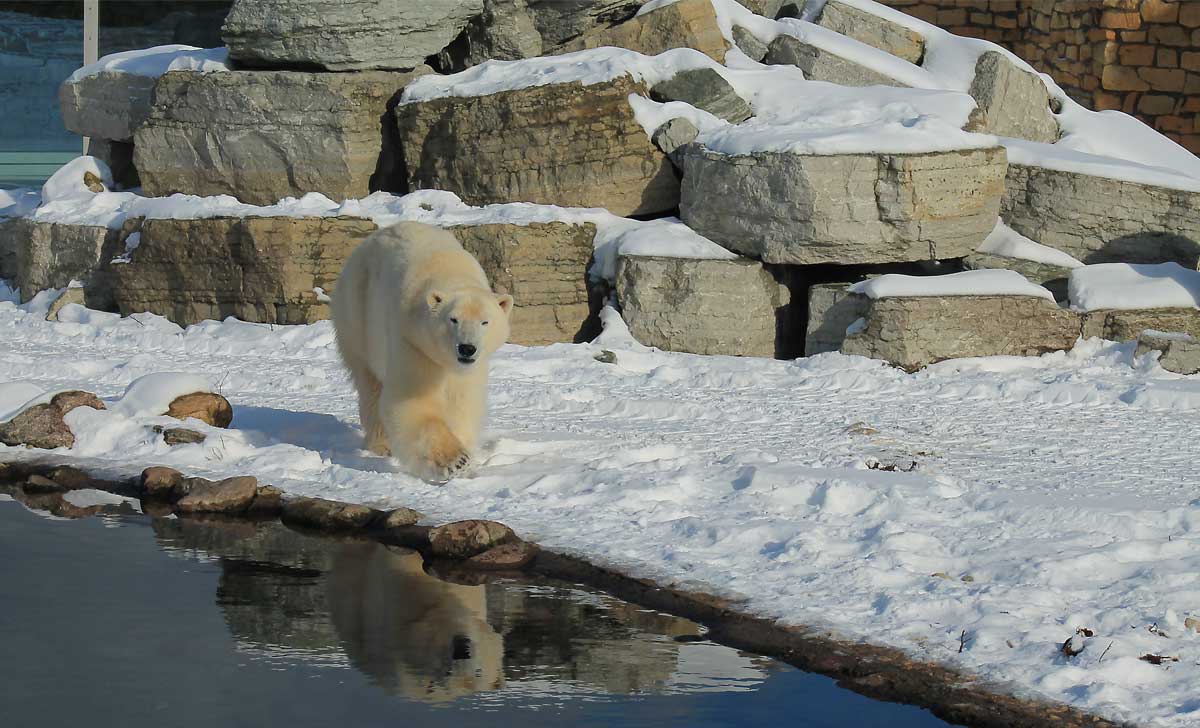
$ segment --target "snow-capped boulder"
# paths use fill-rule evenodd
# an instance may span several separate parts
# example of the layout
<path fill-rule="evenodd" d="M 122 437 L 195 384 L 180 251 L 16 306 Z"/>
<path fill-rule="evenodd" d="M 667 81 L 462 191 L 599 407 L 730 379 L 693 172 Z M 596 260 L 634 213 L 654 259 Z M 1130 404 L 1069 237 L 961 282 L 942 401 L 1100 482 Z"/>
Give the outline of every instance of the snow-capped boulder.
<path fill-rule="evenodd" d="M 135 163 L 147 196 L 162 196 L 178 193 L 205 195 L 230 194 L 247 203 L 268 205 L 286 197 L 299 197 L 315 191 L 337 200 L 361 197 L 377 189 L 394 190 L 403 186 L 390 121 L 386 118 L 404 85 L 429 69 L 408 72 L 315 73 L 275 71 L 238 71 L 222 73 L 170 72 L 161 77 L 156 87 L 154 112 L 135 133 Z"/>
<path fill-rule="evenodd" d="M 667 211 L 678 205 L 679 183 L 669 159 L 650 142 L 628 101 L 630 94 L 648 95 L 646 84 L 621 75 L 611 80 L 587 85 L 576 82 L 555 83 L 470 97 L 451 96 L 403 102 L 396 109 L 404 158 L 411 189 L 447 189 L 472 205 L 522 201 L 573 207 L 603 207 L 617 215 L 647 214 Z"/>
<path fill-rule="evenodd" d="M 998 135 L 1045 143 L 1055 143 L 1060 137 L 1060 128 L 1051 109 L 1049 92 L 1044 82 L 1036 74 L 1018 67 L 1009 57 L 997 50 L 982 54 L 977 62 L 970 93 L 977 102 L 985 120 L 979 131 Z"/>
<path fill-rule="evenodd" d="M 782 323 L 791 300 L 790 291 L 758 262 L 745 259 L 715 260 L 645 256 L 620 256 L 615 289 L 623 318 L 634 338 L 642 344 L 672 351 L 740 356 L 771 357 L 790 354 L 796 343 L 789 341 L 789 327 Z"/>
<path fill-rule="evenodd" d="M 596 228 L 590 224 L 578 225 L 557 222 L 522 225 L 498 223 L 452 227 L 448 229 L 480 263 L 496 292 L 512 294 L 517 301 L 512 314 L 510 341 L 523 345 L 542 345 L 559 342 L 574 342 L 590 340 L 599 332 L 597 314 L 601 302 L 589 293 L 587 270 L 592 257 Z"/>
<path fill-rule="evenodd" d="M 310 68 L 314 66 L 333 71 L 376 69 L 412 69 L 424 63 L 425 59 L 440 52 L 463 30 L 469 19 L 483 12 L 484 0 L 427 0 L 421 3 L 371 0 L 236 0 L 224 23 L 221 36 L 230 50 L 230 57 L 245 66 L 267 68 Z"/>
<path fill-rule="evenodd" d="M 103 71 L 66 80 L 59 88 L 59 99 L 63 122 L 67 130 L 79 135 L 116 141 L 131 141 L 135 131 L 149 116 L 153 105 L 155 77 L 115 71 Z"/>
<path fill-rule="evenodd" d="M 723 62 L 731 44 L 723 37 L 712 0 L 681 0 L 661 6 L 614 26 L 595 30 L 559 46 L 554 52 L 564 53 L 609 46 L 628 49 L 652 56 L 674 48 L 692 48 L 709 56 L 718 62 Z"/>
<path fill-rule="evenodd" d="M 233 410 L 229 401 L 223 396 L 215 392 L 199 391 L 182 395 L 173 399 L 167 407 L 166 416 L 181 420 L 196 419 L 213 427 L 228 428 L 232 422 L 233 416 Z"/>
<path fill-rule="evenodd" d="M 770 65 L 792 65 L 801 69 L 806 79 L 856 87 L 877 86 L 905 86 L 900 81 L 829 51 L 807 43 L 791 35 L 781 34 L 769 44 L 763 62 Z"/>
<path fill-rule="evenodd" d="M 828 29 L 884 51 L 913 64 L 920 64 L 925 53 L 925 41 L 922 35 L 904 26 L 837 0 L 827 0 L 815 22 Z"/>
<path fill-rule="evenodd" d="M 700 234 L 733 251 L 770 263 L 803 264 L 834 263 L 845 264 L 902 262 L 962 257 L 975 251 L 994 227 L 1004 188 L 1005 150 L 997 148 L 916 154 L 809 155 L 772 152 L 732 155 L 718 154 L 693 143 L 681 150 L 683 177 L 680 208 L 683 221 Z"/>
<path fill-rule="evenodd" d="M 999 269 L 1015 271 L 1030 280 L 1046 287 L 1059 302 L 1067 300 L 1067 280 L 1070 274 L 1071 268 L 1053 264 L 1029 260 L 1021 258 L 987 253 L 975 252 L 963 258 L 963 267 L 968 270 L 976 270 Z"/>
<path fill-rule="evenodd" d="M 23 446 L 42 449 L 69 448 L 75 444 L 75 436 L 64 420 L 65 415 L 77 407 L 85 406 L 95 409 L 105 409 L 104 403 L 91 393 L 79 391 L 69 391 L 56 394 L 47 402 L 35 403 L 21 410 L 5 422 L 0 422 L 0 443 L 9 446 Z"/>
<path fill-rule="evenodd" d="M 809 290 L 804 355 L 808 356 L 840 350 L 849 328 L 866 315 L 871 300 L 865 296 L 849 293 L 849 283 L 813 284 Z"/>
<path fill-rule="evenodd" d="M 749 105 L 718 72 L 709 68 L 700 68 L 681 71 L 668 80 L 657 83 L 650 90 L 650 97 L 654 100 L 660 102 L 682 101 L 722 119 L 736 124 L 753 116 L 753 110 Z"/>
<path fill-rule="evenodd" d="M 1180 374 L 1187 375 L 1200 373 L 1200 339 L 1186 334 L 1146 330 L 1139 335 L 1136 356 L 1142 356 L 1152 351 L 1160 352 L 1158 362 L 1166 370 Z M 1200 626 L 1195 630 L 1200 632 Z"/>

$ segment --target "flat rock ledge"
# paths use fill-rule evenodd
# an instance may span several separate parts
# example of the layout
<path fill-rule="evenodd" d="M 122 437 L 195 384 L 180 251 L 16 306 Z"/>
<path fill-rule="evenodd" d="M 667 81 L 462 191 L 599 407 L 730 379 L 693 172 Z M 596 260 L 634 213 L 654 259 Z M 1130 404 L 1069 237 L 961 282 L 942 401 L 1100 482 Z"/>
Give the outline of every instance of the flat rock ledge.
<path fill-rule="evenodd" d="M 522 563 L 521 570 L 592 587 L 647 608 L 668 612 L 707 625 L 711 639 L 732 647 L 779 659 L 800 669 L 834 678 L 844 687 L 869 697 L 924 707 L 948 722 L 993 728 L 1007 728 L 1018 725 L 1053 725 L 1059 728 L 1127 728 L 1063 704 L 1022 699 L 1008 694 L 1003 685 L 990 685 L 950 667 L 911 659 L 899 650 L 839 638 L 825 630 L 781 625 L 772 619 L 747 615 L 740 604 L 702 592 L 690 591 L 634 577 L 574 557 L 538 549 L 535 545 L 513 538 L 457 563 L 487 570 L 497 563 Z M 31 478 L 41 478 L 69 488 L 68 483 L 105 490 L 121 495 L 137 495 L 144 476 L 124 481 L 93 478 L 75 468 L 52 462 L 0 462 L 0 492 L 12 493 L 24 504 L 67 517 L 87 517 L 103 511 L 104 507 L 77 508 L 65 502 L 61 492 L 25 493 Z M 446 531 L 473 534 L 467 543 L 479 545 L 478 534 L 491 539 L 506 532 L 504 526 L 487 521 L 469 521 L 447 524 Z M 384 529 L 376 528 L 359 533 L 389 543 L 400 540 Z M 149 468 L 155 478 L 187 480 L 181 473 L 165 468 Z M 425 533 L 424 549 L 427 553 L 431 529 L 400 523 L 395 528 Z M 146 513 L 170 514 L 151 507 L 154 501 L 142 501 Z M 253 503 L 239 517 L 253 516 Z M 181 513 L 182 521 L 200 514 Z M 258 495 L 270 486 L 258 486 Z M 45 486 L 38 480 L 32 490 Z"/>
<path fill-rule="evenodd" d="M 959 258 L 973 253 L 994 228 L 1004 190 L 1007 152 L 1002 148 L 901 155 L 808 155 L 768 152 L 739 155 L 720 154 L 691 143 L 675 153 L 682 158 L 683 176 L 680 207 L 681 219 L 698 233 L 735 252 L 769 263 L 805 265 L 827 263 L 846 264 L 887 263 Z"/>

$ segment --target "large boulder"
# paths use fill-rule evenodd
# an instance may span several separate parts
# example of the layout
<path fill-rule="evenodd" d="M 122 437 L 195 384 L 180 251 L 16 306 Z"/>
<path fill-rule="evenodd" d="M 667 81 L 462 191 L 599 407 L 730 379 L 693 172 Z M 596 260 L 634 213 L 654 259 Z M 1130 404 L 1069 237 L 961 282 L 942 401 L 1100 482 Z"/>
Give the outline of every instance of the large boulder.
<path fill-rule="evenodd" d="M 1195 270 L 1200 260 L 1200 193 L 1153 186 L 1078 173 L 1014 164 L 1009 166 L 1001 216 L 1013 230 L 1042 244 L 1064 252 L 1087 264 L 1111 262 L 1142 263 L 1174 262 Z"/>
<path fill-rule="evenodd" d="M 1144 331 L 1172 332 L 1200 339 L 1200 308 L 1155 308 L 1148 309 L 1092 310 L 1082 315 L 1082 336 L 1087 337 L 1096 337 L 1113 341 L 1128 341 L 1137 340 Z"/>
<path fill-rule="evenodd" d="M 406 84 L 429 69 L 408 72 L 315 73 L 278 71 L 238 71 L 206 74 L 179 70 L 162 75 L 155 89 L 156 104 L 150 117 L 135 133 L 134 160 L 146 195 L 157 196 L 184 193 L 204 196 L 231 194 L 246 203 L 268 205 L 286 197 L 318 192 L 336 200 L 362 197 L 376 190 L 400 190 L 404 185 L 389 112 Z"/>
<path fill-rule="evenodd" d="M 202 482 L 191 487 L 188 493 L 175 503 L 175 508 L 180 514 L 214 514 L 237 515 L 246 510 L 255 498 L 257 491 L 257 479 L 251 475 L 231 478 L 216 482 Z"/>
<path fill-rule="evenodd" d="M 881 359 L 910 372 L 936 362 L 954 358 L 1005 355 L 1027 356 L 1072 348 L 1080 334 L 1080 316 L 1045 299 L 1029 296 L 925 296 L 921 297 L 888 297 L 868 300 L 866 315 L 849 331 L 841 348 L 842 353 Z"/>
<path fill-rule="evenodd" d="M 1141 356 L 1153 351 L 1160 351 L 1159 364 L 1166 370 L 1180 374 L 1187 375 L 1200 373 L 1200 340 L 1193 336 L 1179 333 L 1170 333 L 1151 330 L 1142 332 L 1138 338 L 1137 355 Z"/>
<path fill-rule="evenodd" d="M 53 396 L 49 402 L 34 405 L 25 409 L 6 422 L 0 422 L 0 443 L 9 446 L 23 446 L 42 449 L 69 448 L 75 444 L 75 436 L 65 421 L 65 416 L 75 408 L 84 406 L 102 410 L 107 408 L 94 394 L 80 391 L 67 391 Z"/>
<path fill-rule="evenodd" d="M 455 227 L 448 229 L 480 263 L 496 291 L 513 295 L 516 301 L 512 316 L 510 341 L 522 345 L 541 345 L 558 342 L 576 342 L 589 340 L 599 333 L 597 314 L 600 301 L 590 294 L 587 281 L 596 230 L 593 224 L 577 225 L 558 222 L 523 225 L 509 224 L 486 224 Z"/>
<path fill-rule="evenodd" d="M 1006 153 L 1000 148 L 918 154 L 821 156 L 768 152 L 737 155 L 718 154 L 693 143 L 682 150 L 683 180 L 680 208 L 682 221 L 702 235 L 735 252 L 771 263 L 798 264 L 840 263 L 882 263 L 959 258 L 974 252 L 994 228 L 1004 188 Z"/>
<path fill-rule="evenodd" d="M 704 354 L 769 357 L 789 354 L 793 344 L 787 340 L 786 311 L 791 299 L 789 290 L 758 262 L 745 259 L 713 260 L 643 256 L 621 256 L 618 262 L 616 290 L 623 317 L 635 339 L 643 344 L 667 350 Z"/>
<path fill-rule="evenodd" d="M 437 54 L 459 34 L 470 19 L 483 11 L 484 0 L 426 0 L 420 3 L 390 0 L 236 0 L 222 27 L 222 37 L 230 50 L 230 57 L 243 66 L 269 68 L 321 68 L 334 71 L 373 69 L 410 69 L 421 65 L 427 57 Z"/>
<path fill-rule="evenodd" d="M 23 300 L 28 300 L 42 290 L 65 287 L 73 280 L 87 281 L 103 261 L 110 259 L 123 247 L 127 230 L 102 226 L 36 221 L 26 218 L 16 218 L 8 221 L 1 233 L 10 238 L 15 255 L 14 278 Z M 108 294 L 97 289 L 97 297 L 88 303 L 103 309 Z"/>
<path fill-rule="evenodd" d="M 1060 138 L 1059 124 L 1051 110 L 1049 91 L 1040 77 L 1029 71 L 1020 68 L 1006 55 L 998 51 L 991 51 L 981 55 L 976 64 L 975 76 L 970 91 L 984 117 L 984 123 L 977 131 L 1045 143 L 1054 143 Z"/>
<path fill-rule="evenodd" d="M 723 36 L 712 0 L 680 0 L 634 17 L 617 25 L 592 31 L 559 46 L 555 52 L 564 53 L 607 46 L 630 49 L 646 55 L 655 55 L 674 48 L 692 48 L 709 56 L 718 62 L 723 62 L 730 45 Z"/>
<path fill-rule="evenodd" d="M 72 80 L 68 80 L 59 87 L 59 100 L 64 125 L 68 130 L 78 135 L 115 141 L 131 141 L 136 130 L 149 116 L 153 106 L 156 77 L 113 71 L 104 71 Z"/>
<path fill-rule="evenodd" d="M 814 284 L 809 288 L 806 334 L 804 356 L 839 351 L 847 335 L 847 330 L 866 315 L 870 306 L 870 299 L 865 296 L 851 293 L 847 283 Z"/>
<path fill-rule="evenodd" d="M 925 51 L 925 41 L 922 35 L 907 27 L 837 0 L 827 0 L 816 22 L 823 27 L 884 51 L 892 55 L 914 64 L 921 64 Z"/>
<path fill-rule="evenodd" d="M 679 184 L 670 160 L 650 142 L 627 100 L 631 94 L 649 95 L 645 84 L 622 75 L 610 81 L 586 86 L 580 83 L 558 83 L 473 97 L 447 97 L 407 102 L 396 108 L 403 153 L 411 188 L 450 190 L 471 204 L 523 201 L 574 207 L 603 207 L 618 215 L 647 214 L 669 211 L 678 204 Z"/>
<path fill-rule="evenodd" d="M 770 43 L 763 62 L 770 65 L 792 65 L 801 69 L 806 79 L 831 83 L 846 86 L 862 87 L 879 85 L 900 87 L 905 85 L 893 78 L 831 52 L 806 43 L 791 35 L 781 34 Z"/>
<path fill-rule="evenodd" d="M 372 220 L 347 217 L 220 217 L 200 219 L 147 219 L 142 223 L 140 242 L 129 256 L 130 262 L 111 266 L 115 301 L 122 314 L 150 311 L 185 326 L 207 319 L 221 320 L 230 315 L 246 321 L 279 324 L 301 324 L 329 318 L 327 299 L 316 289 L 331 292 L 345 260 L 359 243 L 378 228 Z"/>
<path fill-rule="evenodd" d="M 536 23 L 535 16 L 525 0 L 484 0 L 483 12 L 469 21 L 462 32 L 438 54 L 436 67 L 444 73 L 454 73 L 491 59 L 500 60 L 516 60 L 540 56 L 543 51 L 543 40 Z"/>

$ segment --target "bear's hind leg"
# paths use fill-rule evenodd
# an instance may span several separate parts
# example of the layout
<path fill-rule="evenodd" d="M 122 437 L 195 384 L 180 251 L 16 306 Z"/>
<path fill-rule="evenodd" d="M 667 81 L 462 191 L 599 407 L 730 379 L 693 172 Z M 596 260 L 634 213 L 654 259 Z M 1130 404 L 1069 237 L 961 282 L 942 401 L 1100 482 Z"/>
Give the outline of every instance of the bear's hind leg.
<path fill-rule="evenodd" d="M 364 448 L 375 454 L 386 456 L 390 455 L 387 435 L 379 415 L 379 405 L 383 387 L 381 383 L 364 363 L 356 359 L 345 358 L 358 398 L 360 421 L 364 434 Z"/>

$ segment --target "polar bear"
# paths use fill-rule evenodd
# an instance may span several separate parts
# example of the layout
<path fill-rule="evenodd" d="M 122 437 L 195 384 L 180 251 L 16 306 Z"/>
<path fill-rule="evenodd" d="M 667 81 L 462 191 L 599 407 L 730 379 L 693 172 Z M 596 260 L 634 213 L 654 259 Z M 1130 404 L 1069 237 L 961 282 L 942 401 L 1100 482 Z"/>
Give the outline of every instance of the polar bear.
<path fill-rule="evenodd" d="M 331 306 L 338 347 L 358 395 L 360 417 L 368 451 L 395 457 L 413 474 L 432 480 L 445 480 L 469 466 L 485 416 L 489 357 L 508 339 L 513 297 L 493 293 L 482 267 L 449 232 L 429 225 L 408 222 L 383 229 L 369 236 L 349 257 L 337 282 Z"/>

